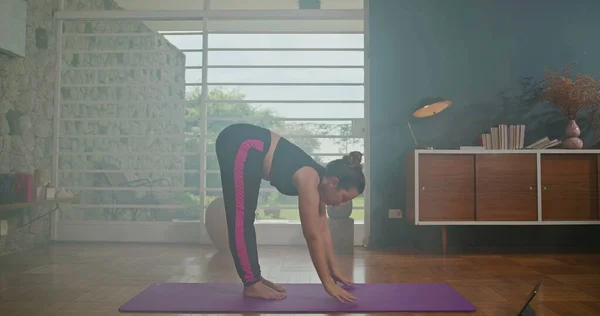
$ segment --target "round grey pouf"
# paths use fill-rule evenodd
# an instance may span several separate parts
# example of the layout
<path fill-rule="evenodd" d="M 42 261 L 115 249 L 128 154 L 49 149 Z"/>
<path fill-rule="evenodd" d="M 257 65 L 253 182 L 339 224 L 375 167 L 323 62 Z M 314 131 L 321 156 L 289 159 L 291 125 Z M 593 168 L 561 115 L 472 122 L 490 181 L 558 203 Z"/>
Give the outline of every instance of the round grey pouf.
<path fill-rule="evenodd" d="M 329 217 L 329 218 L 338 219 L 348 218 L 352 215 L 353 205 L 352 200 L 351 200 L 346 203 L 338 206 L 327 206 L 327 213 Z"/>
<path fill-rule="evenodd" d="M 205 220 L 205 228 L 212 242 L 220 252 L 229 252 L 229 245 L 228 232 L 226 220 L 226 216 L 223 197 L 219 197 L 210 203 L 206 209 Z"/>

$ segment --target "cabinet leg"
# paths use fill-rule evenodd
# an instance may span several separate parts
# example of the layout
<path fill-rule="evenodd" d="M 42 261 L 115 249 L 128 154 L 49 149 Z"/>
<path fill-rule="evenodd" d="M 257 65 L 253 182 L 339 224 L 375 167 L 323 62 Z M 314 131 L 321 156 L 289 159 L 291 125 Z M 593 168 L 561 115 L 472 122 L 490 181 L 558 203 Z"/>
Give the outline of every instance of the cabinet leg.
<path fill-rule="evenodd" d="M 447 230 L 446 226 L 442 226 L 441 234 L 442 250 L 442 254 L 445 256 L 447 252 Z"/>

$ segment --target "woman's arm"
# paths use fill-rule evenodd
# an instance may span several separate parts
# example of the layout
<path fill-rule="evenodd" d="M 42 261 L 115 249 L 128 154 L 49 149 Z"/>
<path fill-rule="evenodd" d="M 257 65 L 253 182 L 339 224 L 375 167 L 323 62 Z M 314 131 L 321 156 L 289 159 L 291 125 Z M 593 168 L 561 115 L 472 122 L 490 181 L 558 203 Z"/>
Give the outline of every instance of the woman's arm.
<path fill-rule="evenodd" d="M 327 252 L 327 259 L 328 265 L 330 270 L 334 270 L 337 265 L 335 261 L 335 255 L 333 251 L 333 244 L 331 234 L 329 227 L 325 204 L 320 202 L 319 210 L 321 225 L 321 232 L 324 239 L 325 245 Z"/>
<path fill-rule="evenodd" d="M 333 247 L 332 237 L 327 218 L 326 209 L 325 205 L 321 202 L 320 209 L 320 213 L 323 237 L 326 245 L 327 251 L 327 258 L 329 267 L 329 271 L 334 281 L 343 283 L 345 285 L 350 285 L 352 284 L 351 280 L 342 275 L 339 270 L 337 261 Z"/>
<path fill-rule="evenodd" d="M 325 238 L 323 238 L 321 221 L 319 213 L 320 196 L 318 191 L 319 179 L 318 175 L 314 169 L 311 168 L 307 169 L 302 169 L 295 175 L 296 185 L 298 193 L 300 217 L 303 234 L 307 242 L 311 258 L 323 285 L 327 286 L 333 283 L 329 273 L 328 256 L 325 242 Z"/>
<path fill-rule="evenodd" d="M 319 277 L 326 291 L 332 296 L 342 302 L 351 302 L 357 299 L 336 284 L 331 276 L 329 269 L 326 243 L 322 233 L 322 229 L 321 220 L 319 212 L 320 198 L 318 187 L 320 180 L 319 176 L 314 169 L 307 167 L 299 170 L 294 176 L 294 179 L 298 192 L 300 216 L 303 234 L 307 242 L 311 258 L 316 269 Z"/>

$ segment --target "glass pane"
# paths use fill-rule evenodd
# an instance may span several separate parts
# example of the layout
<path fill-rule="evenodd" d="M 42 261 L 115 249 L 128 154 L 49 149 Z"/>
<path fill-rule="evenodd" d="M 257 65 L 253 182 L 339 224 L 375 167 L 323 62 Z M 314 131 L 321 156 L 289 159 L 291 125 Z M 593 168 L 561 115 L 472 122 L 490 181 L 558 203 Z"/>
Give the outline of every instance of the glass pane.
<path fill-rule="evenodd" d="M 354 150 L 364 151 L 364 139 L 352 135 L 352 123 L 347 121 L 266 121 L 245 120 L 241 118 L 236 120 L 209 120 L 207 123 L 209 136 L 208 143 L 208 150 L 214 152 L 214 141 L 218 133 L 226 127 L 235 123 L 243 122 L 265 127 L 289 139 L 304 149 L 309 153 L 323 153 L 328 154 L 337 153 L 344 154 Z M 315 155 L 315 159 L 325 162 L 333 159 L 332 157 Z M 316 137 L 301 137 L 311 135 Z M 211 166 L 216 168 L 218 164 Z"/>
<path fill-rule="evenodd" d="M 208 63 L 210 66 L 225 65 L 250 66 L 259 66 L 263 65 L 270 66 L 282 65 L 301 66 L 308 66 L 312 65 L 325 66 L 364 66 L 364 51 L 210 51 L 208 54 Z"/>
<path fill-rule="evenodd" d="M 364 19 L 344 20 L 337 19 L 333 20 L 313 20 L 309 21 L 303 20 L 277 20 L 269 19 L 267 20 L 209 20 L 207 24 L 209 32 L 231 33 L 245 33 L 252 32 L 256 33 L 279 32 L 292 32 L 296 33 L 309 32 L 351 33 L 364 32 Z"/>
<path fill-rule="evenodd" d="M 326 164 L 336 159 L 341 159 L 343 156 L 343 154 L 336 155 L 332 155 L 332 153 L 308 153 L 316 160 L 323 164 Z M 212 153 L 211 155 L 207 156 L 207 170 L 213 173 L 219 171 L 219 166 L 218 161 L 216 156 Z M 361 152 L 365 149 L 362 149 Z"/>
<path fill-rule="evenodd" d="M 171 35 L 167 33 L 162 33 L 165 39 L 166 39 L 174 46 L 179 49 L 202 49 L 203 45 L 203 38 L 202 34 L 183 34 Z"/>
<path fill-rule="evenodd" d="M 126 33 L 122 35 L 103 33 L 96 33 L 93 35 L 81 35 L 76 39 L 69 37 L 65 37 L 66 41 L 65 49 L 79 49 L 104 51 L 111 50 L 149 50 L 153 49 L 170 50 L 168 49 L 176 50 L 165 37 L 148 29 L 149 33 L 130 34 Z M 78 47 L 71 47 L 72 42 L 74 44 L 79 44 Z"/>
<path fill-rule="evenodd" d="M 272 220 L 289 221 L 299 221 L 299 217 L 298 198 L 294 196 L 286 196 L 276 191 L 265 181 L 263 181 L 264 187 L 259 194 L 256 216 L 257 221 L 265 220 L 274 221 Z M 353 205 L 353 210 L 351 216 L 356 221 L 364 221 L 364 196 L 359 196 L 352 201 Z M 214 200 L 221 197 L 221 191 L 217 188 L 212 188 L 210 192 L 207 192 L 207 196 L 206 203 L 208 204 Z M 216 185 L 220 185 L 219 175 L 209 175 L 211 180 L 206 181 Z"/>
<path fill-rule="evenodd" d="M 210 82 L 215 83 L 364 83 L 364 68 L 209 68 L 207 74 Z M 187 70 L 188 74 L 191 71 Z"/>
<path fill-rule="evenodd" d="M 342 136 L 348 137 L 352 135 L 352 121 L 285 121 L 271 122 L 275 123 L 271 128 L 275 133 L 284 134 L 290 131 L 302 131 L 303 135 L 309 134 L 310 135 Z"/>
<path fill-rule="evenodd" d="M 258 104 L 252 103 L 247 105 L 253 109 L 253 113 L 257 112 L 256 116 L 261 113 L 267 113 L 273 116 L 291 118 L 337 118 L 341 117 L 348 118 L 364 118 L 364 103 L 296 103 L 292 104 L 288 103 L 272 103 Z"/>
<path fill-rule="evenodd" d="M 104 121 L 114 119 L 114 122 L 130 117 L 133 121 L 137 118 L 146 119 L 183 120 L 185 111 L 183 102 L 138 102 L 112 103 L 108 102 L 104 103 L 90 103 L 83 100 L 80 102 L 69 103 L 61 105 L 61 117 L 67 121 L 70 119 L 82 119 L 86 121 L 90 119 L 96 119 Z"/>
<path fill-rule="evenodd" d="M 218 159 L 217 159 L 216 155 L 212 154 L 211 155 L 207 155 L 207 166 L 206 170 L 214 171 L 218 171 L 219 169 Z"/>
<path fill-rule="evenodd" d="M 364 139 L 360 138 L 314 138 L 296 137 L 288 135 L 286 138 L 300 147 L 308 153 L 336 153 L 345 154 L 352 151 L 364 151 Z M 317 156 L 313 157 L 319 162 L 324 163 L 331 160 L 331 158 L 326 156 Z M 296 132 L 293 129 L 292 132 Z"/>
<path fill-rule="evenodd" d="M 185 98 L 188 100 L 200 100 L 201 98 L 202 87 L 200 86 L 186 86 L 185 89 Z M 193 105 L 188 105 L 188 107 L 191 106 Z"/>
<path fill-rule="evenodd" d="M 233 0 L 220 0 L 218 1 L 213 1 L 209 4 L 211 9 L 220 10 L 294 10 L 299 9 L 299 0 L 267 0 L 255 1 Z M 320 0 L 320 9 L 364 9 L 363 0 Z M 304 0 L 300 1 L 310 4 L 317 1 L 313 0 L 305 1 Z"/>
<path fill-rule="evenodd" d="M 208 39 L 210 49 L 221 48 L 311 48 L 360 49 L 364 48 L 364 38 L 363 34 L 209 34 Z"/>
<path fill-rule="evenodd" d="M 186 72 L 185 77 L 186 79 L 185 81 L 187 84 L 194 83 L 196 84 L 204 82 L 202 80 L 202 69 L 186 69 Z"/>
<path fill-rule="evenodd" d="M 251 103 L 214 103 L 208 105 L 208 117 L 234 117 L 238 118 L 251 116 L 252 117 L 302 118 L 313 118 L 317 119 L 338 118 L 364 118 L 364 103 L 267 103 L 263 104 Z M 188 103 L 188 117 L 199 119 L 200 102 Z M 235 99 L 235 92 L 226 92 L 221 96 L 228 99 Z M 217 126 L 224 125 L 219 121 L 211 121 L 208 123 Z M 211 96 L 214 100 L 217 98 L 214 91 L 211 91 Z M 230 121 L 225 124 L 233 123 Z"/>
<path fill-rule="evenodd" d="M 149 21 L 145 23 L 148 27 L 154 30 L 161 33 L 176 32 L 201 32 L 203 29 L 203 21 L 200 19 L 196 20 L 178 20 L 156 21 Z M 164 8 L 160 10 L 165 10 Z"/>
<path fill-rule="evenodd" d="M 227 85 L 226 89 L 232 89 L 248 100 L 275 100 L 298 101 L 324 100 L 341 101 L 339 100 L 362 101 L 364 98 L 364 86 L 240 86 L 236 87 Z M 210 86 L 209 89 L 223 89 L 222 87 Z M 212 93 L 208 95 L 212 97 L 215 93 Z M 225 100 L 220 97 L 219 100 Z"/>
<path fill-rule="evenodd" d="M 76 11 L 121 10 L 202 10 L 204 2 L 203 0 L 192 1 L 184 0 L 170 0 L 166 6 L 164 0 L 126 0 L 104 1 L 91 1 L 69 0 L 64 0 L 64 5 L 65 11 Z"/>
<path fill-rule="evenodd" d="M 64 86 L 89 85 L 96 84 L 105 86 L 109 86 L 125 84 L 135 82 L 137 86 L 144 85 L 153 86 L 183 83 L 182 72 L 171 69 L 164 69 L 160 67 L 149 67 L 145 68 L 137 66 L 109 67 L 97 69 L 92 69 L 89 67 L 72 67 L 66 66 L 64 71 L 61 74 L 61 81 Z"/>
<path fill-rule="evenodd" d="M 190 66 L 195 66 L 195 67 L 199 66 L 203 66 L 202 61 L 202 52 L 184 52 L 185 58 L 185 65 L 189 67 Z"/>
<path fill-rule="evenodd" d="M 303 135 L 310 133 L 310 131 L 300 130 L 290 127 L 282 134 L 293 143 L 300 147 L 308 153 L 338 153 L 342 155 L 352 151 L 364 151 L 364 138 L 326 138 L 312 137 L 290 136 L 289 133 L 303 133 Z M 211 135 L 207 142 L 207 152 L 215 152 L 215 148 L 214 143 L 216 139 L 217 135 Z M 316 160 L 322 162 L 331 160 L 324 156 L 315 156 Z"/>
<path fill-rule="evenodd" d="M 198 32 L 202 30 L 202 21 L 150 21 L 128 20 L 115 21 L 115 20 L 104 21 L 100 20 L 96 21 L 83 21 L 65 21 L 63 24 L 63 34 L 103 34 L 111 36 L 121 35 L 122 36 L 129 36 L 133 34 L 172 32 L 186 32 L 193 31 Z"/>
<path fill-rule="evenodd" d="M 130 221 L 144 222 L 148 221 L 157 222 L 171 222 L 175 220 L 200 220 L 201 212 L 203 209 L 200 205 L 199 193 L 198 190 L 183 191 L 179 190 L 171 190 L 163 189 L 162 193 L 171 204 L 158 205 L 151 201 L 151 197 L 154 193 L 150 191 L 122 191 L 90 190 L 80 193 L 81 199 L 84 205 L 66 205 L 61 208 L 61 220 L 106 221 Z M 113 197 L 116 196 L 124 197 L 138 195 L 142 197 L 146 197 L 146 201 L 137 201 L 135 203 L 129 203 L 117 204 L 113 203 Z"/>
<path fill-rule="evenodd" d="M 302 135 L 342 136 L 348 137 L 352 136 L 352 122 L 346 121 L 275 121 L 266 119 L 260 121 L 249 119 L 245 119 L 241 118 L 236 120 L 214 120 L 209 118 L 208 124 L 216 123 L 225 127 L 226 126 L 239 122 L 243 122 L 261 126 L 268 128 L 277 133 L 282 134 L 290 133 L 290 131 L 297 131 L 302 132 Z"/>

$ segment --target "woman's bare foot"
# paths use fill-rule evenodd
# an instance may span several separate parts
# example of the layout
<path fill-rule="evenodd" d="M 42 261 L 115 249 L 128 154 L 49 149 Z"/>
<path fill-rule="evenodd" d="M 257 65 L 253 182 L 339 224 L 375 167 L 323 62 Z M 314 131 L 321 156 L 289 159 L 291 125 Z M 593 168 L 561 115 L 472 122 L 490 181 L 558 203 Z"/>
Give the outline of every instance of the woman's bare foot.
<path fill-rule="evenodd" d="M 261 282 L 267 286 L 268 287 L 276 291 L 280 292 L 284 292 L 286 291 L 285 288 L 279 285 L 265 279 L 261 277 Z"/>
<path fill-rule="evenodd" d="M 243 291 L 243 295 L 247 297 L 264 299 L 271 300 L 278 300 L 282 299 L 286 297 L 286 293 L 279 292 L 267 286 L 261 282 L 257 282 L 251 286 L 246 286 Z"/>

